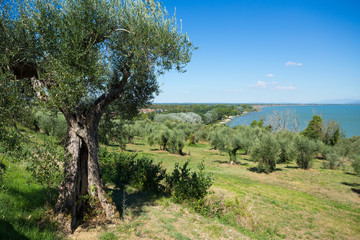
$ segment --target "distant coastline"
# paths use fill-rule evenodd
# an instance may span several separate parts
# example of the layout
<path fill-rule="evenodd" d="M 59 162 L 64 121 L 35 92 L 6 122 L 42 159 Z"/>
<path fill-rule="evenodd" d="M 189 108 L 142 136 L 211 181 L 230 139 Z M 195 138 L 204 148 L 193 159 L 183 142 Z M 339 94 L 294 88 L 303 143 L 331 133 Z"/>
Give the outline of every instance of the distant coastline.
<path fill-rule="evenodd" d="M 251 106 L 258 108 L 259 111 L 255 112 L 251 112 L 245 116 L 235 117 L 232 121 L 228 121 L 226 124 L 232 127 L 239 125 L 250 125 L 253 120 L 267 119 L 267 117 L 277 112 L 279 113 L 288 108 L 290 110 L 299 118 L 300 126 L 300 130 L 304 129 L 312 118 L 314 114 L 320 115 L 323 119 L 324 123 L 328 121 L 334 121 L 339 122 L 347 137 L 356 136 L 360 136 L 360 130 L 358 127 L 360 123 L 360 104 L 255 104 Z"/>

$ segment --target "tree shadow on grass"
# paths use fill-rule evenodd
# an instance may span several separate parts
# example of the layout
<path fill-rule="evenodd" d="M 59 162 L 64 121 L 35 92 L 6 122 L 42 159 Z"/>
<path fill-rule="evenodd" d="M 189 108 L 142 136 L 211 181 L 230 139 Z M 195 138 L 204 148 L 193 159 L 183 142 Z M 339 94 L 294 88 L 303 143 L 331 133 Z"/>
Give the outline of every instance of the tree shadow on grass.
<path fill-rule="evenodd" d="M 285 168 L 290 169 L 299 169 L 299 167 L 297 166 L 285 166 Z"/>
<path fill-rule="evenodd" d="M 342 182 L 343 186 L 344 185 L 352 187 L 350 189 L 355 193 L 359 195 L 360 198 L 360 184 L 358 183 L 354 183 Z"/>
<path fill-rule="evenodd" d="M 0 239 L 10 239 L 23 240 L 27 240 L 31 239 L 23 235 L 14 229 L 12 225 L 7 221 L 3 220 L 0 220 Z"/>
<path fill-rule="evenodd" d="M 114 147 L 120 147 L 120 145 L 118 144 L 107 144 L 107 146 Z"/>
<path fill-rule="evenodd" d="M 37 213 L 37 209 L 41 209 L 46 205 L 54 206 L 58 193 L 57 189 L 47 190 L 43 188 L 39 189 L 33 189 L 25 191 L 17 188 L 10 187 L 6 189 L 6 193 L 11 201 L 17 203 L 14 205 L 9 203 L 9 208 L 5 210 L 5 219 L 0 220 L 0 239 L 30 239 L 20 233 L 22 232 L 27 233 L 45 232 L 44 231 L 52 234 L 53 239 L 60 239 L 58 232 L 59 229 L 57 223 L 52 221 L 47 215 L 40 215 Z M 21 206 L 21 211 L 18 209 L 13 208 L 19 205 Z M 17 225 L 21 232 L 18 231 L 13 227 Z M 5 236 L 12 236 L 10 237 L 3 237 Z M 7 205 L 6 201 L 4 204 Z"/>
<path fill-rule="evenodd" d="M 157 194 L 149 192 L 143 192 L 139 191 L 135 192 L 129 194 L 125 192 L 123 188 L 121 189 L 114 189 L 108 188 L 108 189 L 111 193 L 111 197 L 116 207 L 120 214 L 120 217 L 123 218 L 126 211 L 126 209 L 130 208 L 132 213 L 133 217 L 137 217 L 141 215 L 141 214 L 144 210 L 142 209 L 146 206 L 155 206 L 154 201 L 166 195 L 162 194 Z"/>
<path fill-rule="evenodd" d="M 356 176 L 356 174 L 349 172 L 344 173 L 348 175 Z"/>
<path fill-rule="evenodd" d="M 134 153 L 137 152 L 143 152 L 143 150 L 134 150 L 128 149 L 125 151 Z"/>
<path fill-rule="evenodd" d="M 358 183 L 354 183 L 342 182 L 343 185 L 354 187 L 360 187 L 360 184 Z"/>
<path fill-rule="evenodd" d="M 267 173 L 264 169 L 260 169 L 257 167 L 252 167 L 248 168 L 249 171 L 259 173 L 264 173 L 268 174 L 272 172 L 268 172 Z M 276 168 L 275 171 L 272 171 L 274 172 L 278 171 L 282 171 L 282 169 L 280 168 Z"/>
<path fill-rule="evenodd" d="M 133 145 L 145 146 L 144 145 L 146 144 L 140 143 L 133 143 Z"/>
<path fill-rule="evenodd" d="M 216 161 L 212 161 L 214 162 L 222 164 L 237 165 L 246 166 L 250 165 L 247 163 L 239 162 L 235 163 L 235 162 L 231 164 L 232 163 L 228 163 L 230 162 L 228 161 L 214 160 Z"/>

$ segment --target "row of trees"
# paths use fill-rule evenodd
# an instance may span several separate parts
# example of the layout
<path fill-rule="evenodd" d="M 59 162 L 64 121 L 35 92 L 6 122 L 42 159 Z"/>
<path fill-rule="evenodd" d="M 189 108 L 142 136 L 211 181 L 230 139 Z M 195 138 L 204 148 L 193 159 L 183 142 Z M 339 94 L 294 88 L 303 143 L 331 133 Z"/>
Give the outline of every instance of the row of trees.
<path fill-rule="evenodd" d="M 335 122 L 328 122 L 325 126 L 320 116 L 314 115 L 307 128 L 299 134 L 295 132 L 284 129 L 275 132 L 270 126 L 264 127 L 262 120 L 252 122 L 251 126 L 238 126 L 232 129 L 226 126 L 216 126 L 210 129 L 209 136 L 210 142 L 215 149 L 219 149 L 219 151 L 229 153 L 229 162 L 236 162 L 236 154 L 238 150 L 242 149 L 245 154 L 250 154 L 252 160 L 259 162 L 258 170 L 269 172 L 274 171 L 276 163 L 289 163 L 295 161 L 300 168 L 307 169 L 311 167 L 311 161 L 315 158 L 325 159 L 324 167 L 334 169 L 339 167 L 345 159 L 350 159 L 356 172 L 357 170 L 357 159 L 360 154 L 359 148 L 360 144 L 358 137 L 347 139 L 342 137 L 339 125 Z"/>
<path fill-rule="evenodd" d="M 305 130 L 300 133 L 283 129 L 276 131 L 268 126 L 264 127 L 264 121 L 253 121 L 250 126 L 238 126 L 234 128 L 217 124 L 210 125 L 198 124 L 190 119 L 200 118 L 198 114 L 188 113 L 160 115 L 158 116 L 176 116 L 172 118 L 161 118 L 157 121 L 146 120 L 126 121 L 106 115 L 100 123 L 99 134 L 99 139 L 102 144 L 116 143 L 124 150 L 127 143 L 132 143 L 135 136 L 139 136 L 145 138 L 150 146 L 157 146 L 162 150 L 177 154 L 184 155 L 183 148 L 188 144 L 195 144 L 200 140 L 209 141 L 213 148 L 229 155 L 229 163 L 237 163 L 237 156 L 240 150 L 244 154 L 248 154 L 253 161 L 259 162 L 258 170 L 269 172 L 276 170 L 276 164 L 295 162 L 302 168 L 307 169 L 311 167 L 311 163 L 314 158 L 324 159 L 324 167 L 334 169 L 340 167 L 346 159 L 350 159 L 355 170 L 359 168 L 357 164 L 360 153 L 360 144 L 359 137 L 344 138 L 339 125 L 335 122 L 330 121 L 324 125 L 320 116 L 315 115 Z M 65 120 L 59 115 L 38 111 L 33 114 L 32 128 L 39 128 L 44 132 L 48 134 L 53 131 L 56 136 L 65 136 Z"/>
<path fill-rule="evenodd" d="M 170 117 L 164 117 L 161 115 L 165 115 L 175 116 L 172 114 L 184 114 L 191 113 L 196 114 L 200 116 L 201 122 L 206 124 L 210 124 L 225 118 L 229 116 L 233 116 L 240 115 L 246 112 L 254 111 L 255 110 L 251 105 L 245 104 L 192 104 L 152 104 L 149 108 L 158 110 L 160 108 L 163 112 L 158 114 L 154 112 L 148 113 L 146 114 L 142 114 L 142 118 L 149 118 L 153 120 L 158 118 L 163 119 L 165 118 L 169 120 Z"/>
<path fill-rule="evenodd" d="M 124 124 L 120 131 L 114 129 L 111 133 L 121 132 L 121 136 L 127 136 L 120 146 L 124 146 L 135 136 L 139 136 L 147 139 L 148 144 L 152 146 L 158 146 L 162 150 L 166 150 L 172 153 L 177 154 L 184 155 L 183 150 L 186 144 L 195 144 L 200 140 L 209 141 L 212 147 L 222 153 L 228 154 L 230 163 L 238 163 L 237 158 L 239 151 L 250 156 L 253 161 L 258 162 L 258 171 L 273 172 L 276 168 L 276 164 L 296 162 L 299 167 L 305 169 L 310 169 L 313 158 L 323 159 L 324 167 L 334 169 L 338 168 L 345 162 L 350 160 L 355 170 L 358 171 L 356 166 L 360 153 L 360 141 L 359 137 L 345 138 L 340 134 L 339 125 L 331 122 L 320 127 L 316 125 L 314 127 L 314 122 L 319 122 L 319 116 L 315 115 L 308 126 L 303 132 L 299 133 L 283 129 L 276 131 L 268 126 L 264 127 L 264 121 L 254 122 L 249 126 L 238 126 L 234 128 L 225 125 L 217 124 L 210 125 L 198 124 L 194 124 L 177 120 L 168 120 L 160 122 L 156 122 L 148 120 L 137 121 L 133 124 Z M 319 136 L 315 139 L 313 135 Z M 314 134 L 309 136 L 309 132 Z"/>

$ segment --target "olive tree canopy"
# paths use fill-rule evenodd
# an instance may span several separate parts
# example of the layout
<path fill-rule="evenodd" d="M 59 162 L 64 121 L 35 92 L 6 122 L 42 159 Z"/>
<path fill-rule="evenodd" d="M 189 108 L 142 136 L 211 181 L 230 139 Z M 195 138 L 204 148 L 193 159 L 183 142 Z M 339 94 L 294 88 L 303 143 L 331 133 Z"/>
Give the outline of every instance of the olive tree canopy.
<path fill-rule="evenodd" d="M 24 93 L 32 98 L 31 104 L 37 104 L 41 107 L 61 111 L 64 115 L 68 124 L 67 146 L 71 158 L 65 167 L 66 180 L 60 185 L 60 193 L 55 211 L 61 215 L 71 215 L 67 228 L 73 231 L 78 224 L 82 213 L 87 207 L 86 202 L 82 196 L 89 194 L 100 202 L 100 207 L 109 219 L 117 215 L 114 207 L 106 197 L 101 177 L 98 159 L 98 125 L 101 117 L 110 106 L 121 114 L 135 113 L 138 107 L 151 101 L 159 88 L 156 77 L 173 68 L 181 72 L 191 58 L 193 47 L 186 34 L 182 34 L 175 17 L 169 17 L 165 9 L 158 3 L 153 0 L 45 0 L 9 1 L 0 0 L 0 70 L 1 88 L 20 81 L 23 90 L 19 91 L 19 97 L 23 97 Z"/>

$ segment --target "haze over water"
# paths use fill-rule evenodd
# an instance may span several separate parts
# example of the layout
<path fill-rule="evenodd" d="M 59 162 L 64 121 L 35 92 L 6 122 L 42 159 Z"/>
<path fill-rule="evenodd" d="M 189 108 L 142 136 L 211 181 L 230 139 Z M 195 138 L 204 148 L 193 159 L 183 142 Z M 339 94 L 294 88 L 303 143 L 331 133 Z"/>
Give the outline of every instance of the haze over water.
<path fill-rule="evenodd" d="M 274 112 L 279 112 L 289 111 L 294 112 L 299 119 L 300 125 L 300 131 L 304 130 L 312 118 L 314 114 L 321 116 L 325 125 L 329 119 L 330 120 L 338 122 L 345 133 L 346 137 L 356 136 L 360 136 L 360 105 L 312 105 L 306 106 L 299 105 L 295 106 L 278 106 L 264 107 L 258 112 L 251 112 L 248 114 L 235 118 L 226 125 L 233 127 L 240 125 L 250 125 L 253 120 L 265 119 L 265 126 L 267 124 L 266 120 L 268 120 L 270 115 L 274 114 Z"/>

